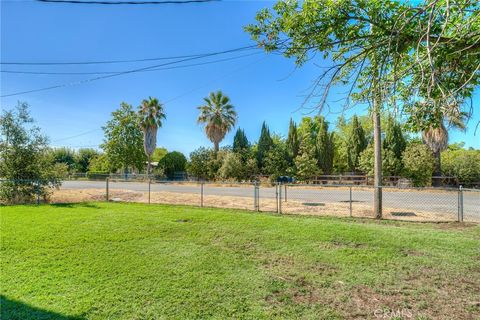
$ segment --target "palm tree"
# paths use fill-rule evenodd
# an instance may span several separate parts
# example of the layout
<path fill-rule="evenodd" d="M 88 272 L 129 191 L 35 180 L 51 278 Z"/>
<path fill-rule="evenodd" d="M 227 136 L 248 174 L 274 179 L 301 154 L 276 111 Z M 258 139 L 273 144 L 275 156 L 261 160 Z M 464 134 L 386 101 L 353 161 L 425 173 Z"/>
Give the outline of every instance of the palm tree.
<path fill-rule="evenodd" d="M 211 92 L 208 97 L 204 98 L 205 104 L 198 107 L 200 114 L 197 120 L 198 123 L 205 123 L 205 132 L 210 141 L 214 142 L 214 151 L 218 153 L 220 143 L 228 132 L 234 127 L 237 119 L 237 114 L 234 109 L 233 105 L 230 104 L 230 100 L 228 96 L 224 95 L 221 91 Z"/>
<path fill-rule="evenodd" d="M 423 142 L 432 152 L 434 156 L 435 162 L 435 166 L 433 174 L 434 177 L 438 177 L 442 175 L 441 164 L 441 152 L 447 149 L 448 145 L 449 136 L 447 128 L 444 123 L 447 122 L 448 126 L 458 129 L 463 130 L 465 129 L 465 125 L 464 120 L 467 115 L 463 112 L 459 111 L 449 114 L 448 118 L 442 117 L 436 126 L 431 126 L 422 132 L 422 138 Z M 441 181 L 435 180 L 433 182 L 434 185 L 438 185 Z"/>
<path fill-rule="evenodd" d="M 147 157 L 148 164 L 147 169 L 147 177 L 150 173 L 151 163 L 151 157 L 156 147 L 157 132 L 158 128 L 162 126 L 162 120 L 166 118 L 164 109 L 163 104 L 159 102 L 156 98 L 149 97 L 148 100 L 144 99 L 139 107 L 140 125 L 144 135 L 144 150 Z"/>

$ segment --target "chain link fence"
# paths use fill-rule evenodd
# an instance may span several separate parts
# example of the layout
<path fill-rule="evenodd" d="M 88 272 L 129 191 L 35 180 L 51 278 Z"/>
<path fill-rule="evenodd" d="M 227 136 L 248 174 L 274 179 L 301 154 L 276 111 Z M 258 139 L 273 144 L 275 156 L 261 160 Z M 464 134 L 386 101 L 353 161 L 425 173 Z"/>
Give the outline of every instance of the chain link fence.
<path fill-rule="evenodd" d="M 22 202 L 41 203 L 45 202 L 66 203 L 93 201 L 133 202 L 163 204 L 188 205 L 206 207 L 241 209 L 289 214 L 298 214 L 369 218 L 373 218 L 373 186 L 304 184 L 226 183 L 202 182 L 170 182 L 149 180 L 141 181 L 108 178 L 104 180 L 75 180 L 63 181 L 59 187 L 51 189 L 49 197 L 38 196 L 27 198 Z M 383 200 L 383 218 L 390 219 L 416 221 L 457 221 L 480 222 L 480 190 L 457 188 L 401 188 L 386 186 L 382 187 Z M 27 180 L 10 181 L 2 180 L 1 183 L 18 185 L 18 192 L 37 186 L 36 182 Z M 21 196 L 15 196 L 15 190 L 10 194 L 12 202 L 20 202 Z"/>

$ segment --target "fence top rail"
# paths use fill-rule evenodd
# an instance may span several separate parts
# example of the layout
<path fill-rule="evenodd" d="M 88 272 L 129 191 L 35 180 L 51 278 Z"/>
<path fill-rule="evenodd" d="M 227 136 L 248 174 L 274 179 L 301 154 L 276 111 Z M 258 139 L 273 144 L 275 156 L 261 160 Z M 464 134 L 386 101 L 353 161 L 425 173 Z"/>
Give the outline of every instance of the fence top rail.
<path fill-rule="evenodd" d="M 322 188 L 342 188 L 346 189 L 353 188 L 361 188 L 372 189 L 376 188 L 375 186 L 363 184 L 356 185 L 334 184 L 315 184 L 293 183 L 285 184 L 289 187 L 297 187 Z M 414 190 L 415 191 L 454 191 L 458 192 L 461 188 L 447 187 L 410 187 L 412 186 L 407 187 L 387 186 L 380 186 L 380 188 L 385 189 L 395 190 L 410 191 Z M 476 191 L 480 192 L 480 189 L 466 189 L 462 188 L 463 191 L 469 190 Z"/>

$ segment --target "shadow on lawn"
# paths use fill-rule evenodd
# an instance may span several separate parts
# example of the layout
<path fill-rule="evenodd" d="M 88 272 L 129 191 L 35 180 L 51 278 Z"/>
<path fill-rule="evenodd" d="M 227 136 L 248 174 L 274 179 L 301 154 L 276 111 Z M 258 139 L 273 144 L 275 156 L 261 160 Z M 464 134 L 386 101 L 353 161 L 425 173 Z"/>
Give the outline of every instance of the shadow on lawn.
<path fill-rule="evenodd" d="M 19 301 L 12 300 L 0 294 L 0 307 L 1 305 L 0 318 L 3 320 L 34 320 L 32 319 L 39 320 L 51 319 L 60 320 L 83 320 L 83 317 L 62 315 L 62 314 L 37 308 L 21 302 Z"/>
<path fill-rule="evenodd" d="M 85 207 L 89 208 L 100 209 L 100 207 L 94 204 L 88 203 L 77 202 L 73 203 L 55 203 L 49 204 L 54 207 L 65 208 Z"/>

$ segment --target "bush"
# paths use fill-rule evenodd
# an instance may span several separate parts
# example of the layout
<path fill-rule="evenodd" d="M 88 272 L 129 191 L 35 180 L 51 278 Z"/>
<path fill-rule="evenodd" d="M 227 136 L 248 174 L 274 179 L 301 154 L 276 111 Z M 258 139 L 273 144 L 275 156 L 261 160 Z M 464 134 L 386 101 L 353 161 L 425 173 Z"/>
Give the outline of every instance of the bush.
<path fill-rule="evenodd" d="M 288 152 L 286 146 L 283 142 L 279 141 L 274 144 L 266 154 L 264 160 L 264 173 L 270 176 L 270 181 L 276 181 L 278 177 L 286 175 L 289 170 L 289 163 L 288 159 L 289 157 Z"/>
<path fill-rule="evenodd" d="M 431 184 L 432 172 L 433 174 L 435 160 L 430 149 L 424 145 L 419 143 L 411 143 L 405 150 L 403 154 L 403 160 L 405 176 L 411 180 L 413 185 L 419 187 L 427 186 Z"/>
<path fill-rule="evenodd" d="M 458 178 L 460 184 L 468 186 L 474 183 L 480 182 L 480 150 L 472 150 L 459 149 L 455 150 L 448 150 L 443 152 L 441 158 L 443 175 L 448 176 L 453 176 Z"/>
<path fill-rule="evenodd" d="M 88 171 L 91 161 L 99 156 L 99 152 L 94 149 L 90 148 L 83 148 L 78 150 L 78 151 L 75 155 L 75 168 L 77 172 L 79 172 L 84 173 Z"/>
<path fill-rule="evenodd" d="M 102 154 L 90 160 L 88 168 L 88 172 L 98 172 L 109 173 L 110 171 L 110 165 L 107 158 L 106 154 Z"/>
<path fill-rule="evenodd" d="M 395 176 L 402 172 L 403 164 L 401 158 L 397 158 L 392 150 L 386 150 L 382 148 L 382 174 L 385 176 Z M 359 162 L 359 167 L 366 175 L 373 176 L 374 174 L 374 148 L 371 143 L 360 155 Z"/>
<path fill-rule="evenodd" d="M 245 167 L 242 162 L 241 156 L 237 153 L 229 152 L 225 157 L 223 163 L 218 172 L 219 176 L 223 179 L 232 179 L 240 181 L 244 178 L 245 174 Z"/>
<path fill-rule="evenodd" d="M 211 159 L 213 154 L 213 150 L 201 147 L 190 153 L 190 160 L 187 165 L 187 171 L 190 175 L 195 177 L 201 180 L 210 179 L 209 170 L 209 162 Z"/>
<path fill-rule="evenodd" d="M 298 180 L 302 181 L 306 181 L 321 173 L 321 171 L 317 165 L 317 160 L 306 152 L 300 155 L 295 158 L 296 172 L 296 176 Z"/>
<path fill-rule="evenodd" d="M 184 172 L 186 167 L 187 161 L 186 157 L 182 153 L 177 151 L 173 151 L 166 154 L 159 162 L 159 167 L 163 169 L 164 173 L 169 179 L 173 179 L 176 172 Z"/>

